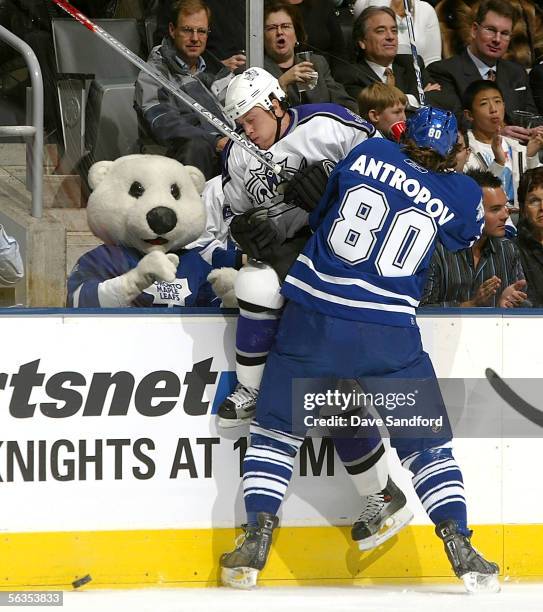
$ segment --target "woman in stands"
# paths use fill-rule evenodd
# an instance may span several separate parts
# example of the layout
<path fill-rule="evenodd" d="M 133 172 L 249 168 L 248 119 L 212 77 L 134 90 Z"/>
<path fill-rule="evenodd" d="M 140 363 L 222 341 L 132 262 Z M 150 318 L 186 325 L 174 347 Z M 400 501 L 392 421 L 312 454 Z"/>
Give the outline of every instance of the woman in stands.
<path fill-rule="evenodd" d="M 341 24 L 339 6 L 343 4 L 342 0 L 287 0 L 289 4 L 296 5 L 301 15 L 305 32 L 307 36 L 306 44 L 313 51 L 324 56 L 330 65 L 332 75 L 336 78 L 336 67 L 349 60 L 344 35 Z M 350 11 L 346 11 L 347 24 L 351 21 Z"/>
<path fill-rule="evenodd" d="M 296 105 L 307 103 L 336 103 L 355 111 L 357 107 L 355 100 L 348 95 L 343 86 L 332 77 L 328 63 L 324 57 L 318 54 L 312 54 L 311 61 L 301 61 L 296 56 L 297 47 L 307 39 L 299 11 L 295 6 L 283 0 L 272 0 L 264 5 L 264 68 L 279 80 L 280 87 L 286 92 L 289 104 Z"/>

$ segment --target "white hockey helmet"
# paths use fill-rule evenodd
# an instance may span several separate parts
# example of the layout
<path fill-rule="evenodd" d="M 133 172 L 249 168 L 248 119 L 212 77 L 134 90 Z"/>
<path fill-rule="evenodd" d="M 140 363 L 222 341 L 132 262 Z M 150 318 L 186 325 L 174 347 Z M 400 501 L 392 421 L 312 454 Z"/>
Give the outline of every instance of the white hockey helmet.
<path fill-rule="evenodd" d="M 280 101 L 285 99 L 286 94 L 281 88 L 277 79 L 267 71 L 259 67 L 253 67 L 246 70 L 241 74 L 234 77 L 229 84 L 226 92 L 225 109 L 225 113 L 228 118 L 234 121 L 257 105 L 267 110 L 272 110 L 272 101 L 274 98 Z"/>

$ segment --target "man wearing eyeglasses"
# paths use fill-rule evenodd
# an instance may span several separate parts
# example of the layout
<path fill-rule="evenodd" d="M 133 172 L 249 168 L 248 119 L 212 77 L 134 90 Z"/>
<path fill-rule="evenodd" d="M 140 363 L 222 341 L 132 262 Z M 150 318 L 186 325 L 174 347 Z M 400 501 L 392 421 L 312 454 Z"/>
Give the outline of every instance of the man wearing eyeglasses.
<path fill-rule="evenodd" d="M 459 117 L 462 110 L 461 100 L 465 90 L 473 81 L 484 79 L 495 81 L 503 94 L 508 125 L 503 128 L 502 135 L 528 141 L 530 132 L 526 127 L 514 126 L 513 111 L 520 110 L 536 114 L 537 112 L 525 69 L 515 62 L 502 59 L 509 47 L 514 23 L 514 12 L 508 0 L 483 0 L 480 4 L 471 29 L 471 42 L 461 54 L 431 64 L 428 68 L 430 74 L 453 98 L 456 104 L 451 108 Z"/>
<path fill-rule="evenodd" d="M 170 16 L 168 35 L 164 37 L 161 44 L 152 50 L 148 61 L 155 70 L 176 84 L 197 102 L 225 123 L 235 127 L 223 114 L 220 99 L 232 75 L 231 71 L 243 65 L 246 58 L 242 55 L 233 56 L 216 75 L 210 72 L 202 55 L 205 51 L 210 27 L 211 11 L 203 0 L 181 0 L 173 4 Z M 156 142 L 167 147 L 166 155 L 186 164 L 198 167 L 208 179 L 220 173 L 219 158 L 227 139 L 192 109 L 163 88 L 151 76 L 141 72 L 136 83 L 135 104 L 142 126 Z"/>

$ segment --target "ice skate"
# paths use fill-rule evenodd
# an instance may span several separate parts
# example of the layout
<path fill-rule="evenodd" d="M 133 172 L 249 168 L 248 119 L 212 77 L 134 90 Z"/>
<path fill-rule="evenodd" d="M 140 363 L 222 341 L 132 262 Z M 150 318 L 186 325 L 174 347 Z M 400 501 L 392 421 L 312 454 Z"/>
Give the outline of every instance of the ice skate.
<path fill-rule="evenodd" d="M 498 592 L 500 588 L 498 577 L 499 569 L 498 564 L 485 560 L 482 556 L 471 544 L 470 539 L 472 531 L 468 537 L 459 532 L 454 520 L 446 520 L 437 525 L 435 531 L 439 538 L 443 540 L 447 556 L 457 577 L 463 580 L 466 590 L 471 593 L 478 592 Z"/>
<path fill-rule="evenodd" d="M 240 535 L 236 541 L 236 548 L 232 552 L 223 554 L 220 559 L 221 573 L 221 580 L 224 586 L 242 589 L 248 589 L 256 586 L 257 578 L 260 570 L 264 568 L 272 542 L 272 534 L 278 523 L 278 518 L 271 514 L 262 512 L 257 515 L 258 526 L 243 526 L 244 534 Z"/>
<path fill-rule="evenodd" d="M 234 391 L 223 401 L 218 410 L 218 426 L 225 428 L 235 427 L 244 423 L 249 423 L 254 416 L 256 409 L 256 403 L 258 395 L 258 390 L 238 383 Z"/>
<path fill-rule="evenodd" d="M 412 520 L 413 514 L 406 504 L 406 497 L 389 477 L 385 488 L 380 492 L 364 497 L 365 505 L 360 515 L 353 525 L 351 532 L 352 539 L 357 542 L 360 550 L 369 550 L 382 544 L 397 533 Z"/>

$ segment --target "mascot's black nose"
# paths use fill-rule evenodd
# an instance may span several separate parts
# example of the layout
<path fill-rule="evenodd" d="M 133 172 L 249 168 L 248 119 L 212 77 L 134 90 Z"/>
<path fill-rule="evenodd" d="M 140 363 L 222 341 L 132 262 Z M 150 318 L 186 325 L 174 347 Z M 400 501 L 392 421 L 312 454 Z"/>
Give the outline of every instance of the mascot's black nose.
<path fill-rule="evenodd" d="M 165 234 L 173 229 L 177 223 L 177 217 L 174 211 L 166 207 L 160 206 L 154 208 L 148 212 L 146 216 L 149 226 L 156 234 L 160 235 Z"/>

